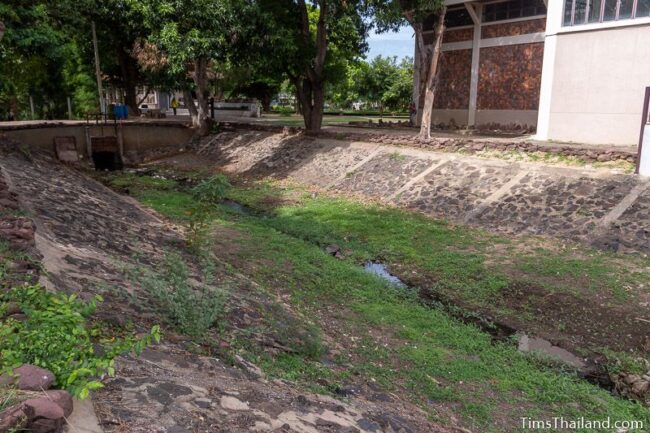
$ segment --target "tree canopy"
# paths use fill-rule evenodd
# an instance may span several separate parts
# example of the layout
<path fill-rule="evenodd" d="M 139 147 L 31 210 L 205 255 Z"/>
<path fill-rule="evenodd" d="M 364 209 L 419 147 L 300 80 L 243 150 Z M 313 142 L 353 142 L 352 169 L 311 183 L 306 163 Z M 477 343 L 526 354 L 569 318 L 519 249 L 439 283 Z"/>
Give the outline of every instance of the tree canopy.
<path fill-rule="evenodd" d="M 409 104 L 412 85 L 426 90 L 428 73 L 423 66 L 433 64 L 433 51 L 422 46 L 421 57 L 398 64 L 397 59 L 381 57 L 365 62 L 363 58 L 368 49 L 367 38 L 370 30 L 391 31 L 409 22 L 421 37 L 424 18 L 441 11 L 442 0 L 58 0 L 9 0 L 0 5 L 0 20 L 7 28 L 0 50 L 0 115 L 6 117 L 11 110 L 16 117 L 29 117 L 29 99 L 35 102 L 37 116 L 65 117 L 65 99 L 70 95 L 77 115 L 98 109 L 94 72 L 91 24 L 96 23 L 102 79 L 111 89 L 119 89 L 124 102 L 137 114 L 140 101 L 136 100 L 137 89 L 143 87 L 183 92 L 195 125 L 202 134 L 209 130 L 208 102 L 210 97 L 247 97 L 259 99 L 266 110 L 285 81 L 290 82 L 308 131 L 320 130 L 326 99 L 346 105 L 361 100 L 378 107 L 404 110 Z"/>

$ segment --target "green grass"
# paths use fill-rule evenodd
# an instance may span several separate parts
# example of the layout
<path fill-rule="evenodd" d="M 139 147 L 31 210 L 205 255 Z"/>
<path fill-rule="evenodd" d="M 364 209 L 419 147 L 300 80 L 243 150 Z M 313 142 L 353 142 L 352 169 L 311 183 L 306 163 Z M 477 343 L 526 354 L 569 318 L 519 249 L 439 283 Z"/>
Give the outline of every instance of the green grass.
<path fill-rule="evenodd" d="M 471 325 L 462 323 L 442 310 L 423 306 L 413 292 L 396 290 L 377 278 L 364 272 L 359 265 L 366 260 L 379 258 L 424 273 L 446 291 L 459 293 L 466 301 L 480 305 L 488 304 L 511 281 L 508 272 L 486 265 L 495 244 L 511 248 L 510 242 L 499 237 L 379 206 L 369 206 L 342 199 L 304 196 L 297 204 L 269 207 L 267 197 L 283 195 L 271 184 L 266 183 L 257 188 L 234 189 L 228 195 L 266 213 L 245 215 L 220 206 L 215 207 L 213 217 L 216 228 L 226 227 L 242 236 L 215 237 L 214 252 L 270 291 L 285 296 L 289 303 L 325 328 L 313 331 L 327 333 L 344 347 L 330 367 L 321 363 L 319 349 L 272 355 L 243 339 L 234 344 L 243 354 L 259 364 L 272 376 L 299 382 L 312 389 L 330 393 L 353 378 L 374 382 L 384 388 L 409 396 L 434 418 L 442 416 L 434 410 L 436 405 L 446 405 L 459 415 L 464 426 L 480 432 L 518 432 L 521 417 L 547 418 L 553 416 L 643 420 L 650 425 L 650 411 L 638 404 L 616 398 L 545 359 L 517 352 L 515 345 L 509 342 L 494 342 L 490 335 Z M 595 280 L 588 290 L 606 290 L 606 285 L 616 284 L 617 269 L 605 256 L 572 258 L 546 251 L 511 255 L 515 268 L 532 278 L 552 281 L 553 274 L 567 275 L 568 281 Z M 164 215 L 182 220 L 191 201 L 189 192 L 141 188 L 134 195 Z M 324 246 L 337 243 L 347 256 L 344 261 L 324 253 Z M 534 267 L 534 261 L 541 258 L 542 266 Z"/>
<path fill-rule="evenodd" d="M 148 189 L 165 190 L 170 190 L 178 186 L 177 182 L 173 180 L 161 177 L 147 176 L 142 176 L 135 173 L 122 173 L 120 176 L 111 178 L 110 185 L 115 188 L 133 188 L 136 190 Z"/>
<path fill-rule="evenodd" d="M 374 329 L 384 329 L 406 344 L 400 346 L 357 351 L 359 361 L 351 370 L 390 386 L 403 386 L 423 403 L 430 400 L 464 404 L 462 412 L 469 420 L 469 426 L 489 431 L 509 431 L 508 426 L 491 426 L 494 421 L 491 410 L 502 402 L 511 406 L 512 427 L 517 416 L 524 416 L 528 412 L 520 412 L 519 401 L 545 408 L 545 413 L 568 417 L 589 416 L 597 418 L 613 413 L 614 417 L 648 419 L 648 413 L 640 406 L 612 398 L 609 394 L 577 379 L 571 373 L 562 373 L 531 357 L 521 356 L 511 344 L 492 342 L 490 336 L 474 327 L 462 324 L 441 311 L 423 307 L 416 300 L 395 292 L 350 263 L 333 259 L 311 243 L 258 224 L 255 218 L 244 217 L 234 225 L 251 237 L 241 241 L 246 247 L 242 258 L 250 260 L 252 254 L 275 264 L 256 271 L 254 276 L 268 287 L 279 285 L 291 293 L 293 302 L 307 311 L 318 311 L 326 305 L 340 305 L 342 298 L 352 313 L 348 319 L 358 334 L 363 335 Z M 289 364 L 283 361 L 274 365 L 273 372 L 289 379 L 313 382 L 313 368 L 306 368 L 304 363 Z M 443 385 L 433 383 L 431 376 Z M 578 403 L 576 408 L 567 403 Z"/>
<path fill-rule="evenodd" d="M 589 165 L 598 168 L 603 168 L 619 170 L 624 173 L 632 173 L 635 168 L 635 164 L 630 162 L 621 160 L 604 162 L 599 162 L 589 161 L 578 156 L 569 156 L 551 152 L 545 152 L 541 151 L 535 152 L 507 151 L 486 149 L 473 154 L 478 157 L 504 159 L 510 161 L 518 161 L 541 162 L 548 164 L 556 164 L 577 167 L 583 167 Z"/>

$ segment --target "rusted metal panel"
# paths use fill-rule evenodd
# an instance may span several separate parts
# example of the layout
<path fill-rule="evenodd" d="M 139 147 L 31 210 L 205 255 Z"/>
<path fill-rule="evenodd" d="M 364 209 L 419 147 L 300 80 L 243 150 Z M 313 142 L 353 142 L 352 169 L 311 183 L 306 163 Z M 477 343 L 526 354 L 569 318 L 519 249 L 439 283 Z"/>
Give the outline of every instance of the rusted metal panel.
<path fill-rule="evenodd" d="M 112 152 L 119 153 L 119 148 L 118 141 L 116 136 L 96 136 L 91 138 L 91 146 L 92 152 Z"/>
<path fill-rule="evenodd" d="M 74 136 L 62 136 L 60 137 L 54 137 L 54 142 L 55 152 L 58 159 L 63 162 L 73 163 L 79 161 L 79 156 L 77 152 L 76 145 L 76 140 Z"/>

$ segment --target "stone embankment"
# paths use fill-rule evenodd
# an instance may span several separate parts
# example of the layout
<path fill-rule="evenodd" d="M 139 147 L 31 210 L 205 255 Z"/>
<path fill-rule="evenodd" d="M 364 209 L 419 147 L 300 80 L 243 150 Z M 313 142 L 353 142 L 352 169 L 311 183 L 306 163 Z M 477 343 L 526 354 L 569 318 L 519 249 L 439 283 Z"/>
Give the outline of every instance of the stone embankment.
<path fill-rule="evenodd" d="M 421 212 L 430 216 L 510 234 L 546 235 L 585 242 L 606 250 L 639 252 L 650 250 L 650 189 L 645 179 L 604 169 L 565 167 L 523 162 L 513 162 L 412 148 L 413 141 L 391 137 L 372 140 L 372 136 L 362 135 L 363 142 L 340 138 L 335 140 L 306 136 L 291 129 L 275 132 L 260 130 L 259 129 L 227 131 L 204 139 L 196 149 L 223 170 L 243 175 L 272 177 L 278 179 L 289 178 L 335 192 L 358 195 Z M 528 146 L 522 143 L 499 143 L 494 146 Z M 483 142 L 474 142 L 472 146 L 484 146 Z M 424 146 L 444 146 L 429 143 Z"/>
<path fill-rule="evenodd" d="M 196 354 L 196 345 L 171 331 L 162 343 L 145 350 L 141 357 L 125 356 L 116 361 L 116 377 L 104 379 L 105 388 L 93 393 L 93 406 L 100 424 L 106 432 L 153 433 L 187 433 L 195 431 L 208 431 L 212 433 L 291 432 L 324 433 L 453 432 L 457 430 L 440 426 L 429 420 L 426 413 L 411 403 L 383 395 L 376 398 L 377 390 L 342 401 L 304 391 L 292 383 L 267 378 L 255 365 L 237 357 L 229 362 L 217 357 Z M 78 171 L 60 164 L 45 156 L 35 155 L 31 160 L 18 153 L 0 158 L 0 167 L 38 229 L 35 234 L 35 245 L 42 254 L 49 287 L 54 290 L 76 293 L 83 298 L 102 293 L 105 302 L 99 306 L 96 318 L 118 329 L 128 323 L 136 329 L 146 329 L 162 319 L 152 306 L 155 302 L 143 288 L 129 280 L 125 269 L 135 265 L 152 270 L 159 266 L 164 252 L 185 245 L 175 226 L 166 223 L 127 197 L 120 196 Z M 228 308 L 232 315 L 227 321 L 243 328 L 248 338 L 255 338 L 255 329 L 264 328 L 258 321 L 271 317 L 286 324 L 295 313 L 278 303 L 259 305 L 267 295 L 255 292 L 255 284 L 244 277 L 219 268 L 219 280 L 234 291 Z"/>
<path fill-rule="evenodd" d="M 484 151 L 538 153 L 542 153 L 564 157 L 573 157 L 588 163 L 618 161 L 635 162 L 637 155 L 634 151 L 598 146 L 584 146 L 554 143 L 548 144 L 537 143 L 523 138 L 502 138 L 460 137 L 456 136 L 442 137 L 433 136 L 429 139 L 421 138 L 415 135 L 398 131 L 386 133 L 372 131 L 354 132 L 350 127 L 350 131 L 340 132 L 332 132 L 324 130 L 317 135 L 319 138 L 358 141 L 396 146 L 405 146 L 438 151 L 472 154 Z M 301 132 L 302 128 L 230 122 L 225 122 L 221 124 L 225 131 L 241 131 L 252 130 L 268 132 L 281 132 L 295 134 Z"/>
<path fill-rule="evenodd" d="M 55 379 L 51 372 L 33 365 L 26 364 L 13 369 L 11 373 L 0 374 L 0 390 L 5 397 L 9 394 L 10 400 L 16 402 L 0 412 L 0 432 L 8 432 L 25 430 L 35 433 L 60 433 L 65 423 L 65 418 L 71 414 L 73 407 L 72 397 L 64 390 L 50 390 Z M 3 267 L 0 271 L 0 291 L 6 291 L 18 284 L 32 284 L 37 282 L 39 277 L 39 254 L 35 246 L 35 226 L 32 220 L 23 213 L 16 192 L 10 190 L 8 183 L 0 171 L 0 263 Z M 0 321 L 9 320 L 21 321 L 26 319 L 25 313 L 17 303 L 10 302 L 0 305 Z"/>

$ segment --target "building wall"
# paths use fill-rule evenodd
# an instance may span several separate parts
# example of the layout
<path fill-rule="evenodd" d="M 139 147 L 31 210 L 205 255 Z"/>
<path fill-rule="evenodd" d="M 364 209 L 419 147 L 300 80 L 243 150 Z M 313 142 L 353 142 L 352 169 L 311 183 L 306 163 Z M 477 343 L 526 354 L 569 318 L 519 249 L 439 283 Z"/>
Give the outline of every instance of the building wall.
<path fill-rule="evenodd" d="M 515 21 L 507 23 L 484 25 L 481 36 L 482 39 L 496 38 L 499 37 L 515 36 L 545 31 L 546 20 L 544 17 L 535 19 L 520 21 Z"/>
<path fill-rule="evenodd" d="M 469 106 L 470 85 L 471 77 L 472 49 L 465 49 L 463 50 L 447 51 L 442 53 L 439 66 L 440 70 L 438 89 L 434 103 L 434 109 L 449 109 L 453 110 L 464 109 L 466 110 Z"/>
<path fill-rule="evenodd" d="M 525 44 L 481 48 L 477 105 L 479 110 L 538 110 L 543 54 L 543 43 Z"/>
<path fill-rule="evenodd" d="M 650 86 L 650 24 L 585 31 L 559 32 L 557 36 L 548 119 L 548 130 L 544 138 L 562 141 L 601 144 L 634 144 L 638 142 L 645 86 Z"/>
<path fill-rule="evenodd" d="M 484 24 L 480 27 L 480 35 L 476 39 L 480 47 L 476 71 L 476 110 L 474 116 L 470 116 L 474 41 L 475 28 L 448 29 L 445 34 L 440 67 L 440 81 L 438 85 L 432 120 L 434 124 L 447 123 L 454 123 L 458 125 L 467 125 L 469 120 L 473 118 L 476 125 L 499 125 L 503 127 L 521 126 L 534 127 L 537 122 L 544 49 L 543 36 L 546 20 L 543 16 L 530 19 Z"/>

